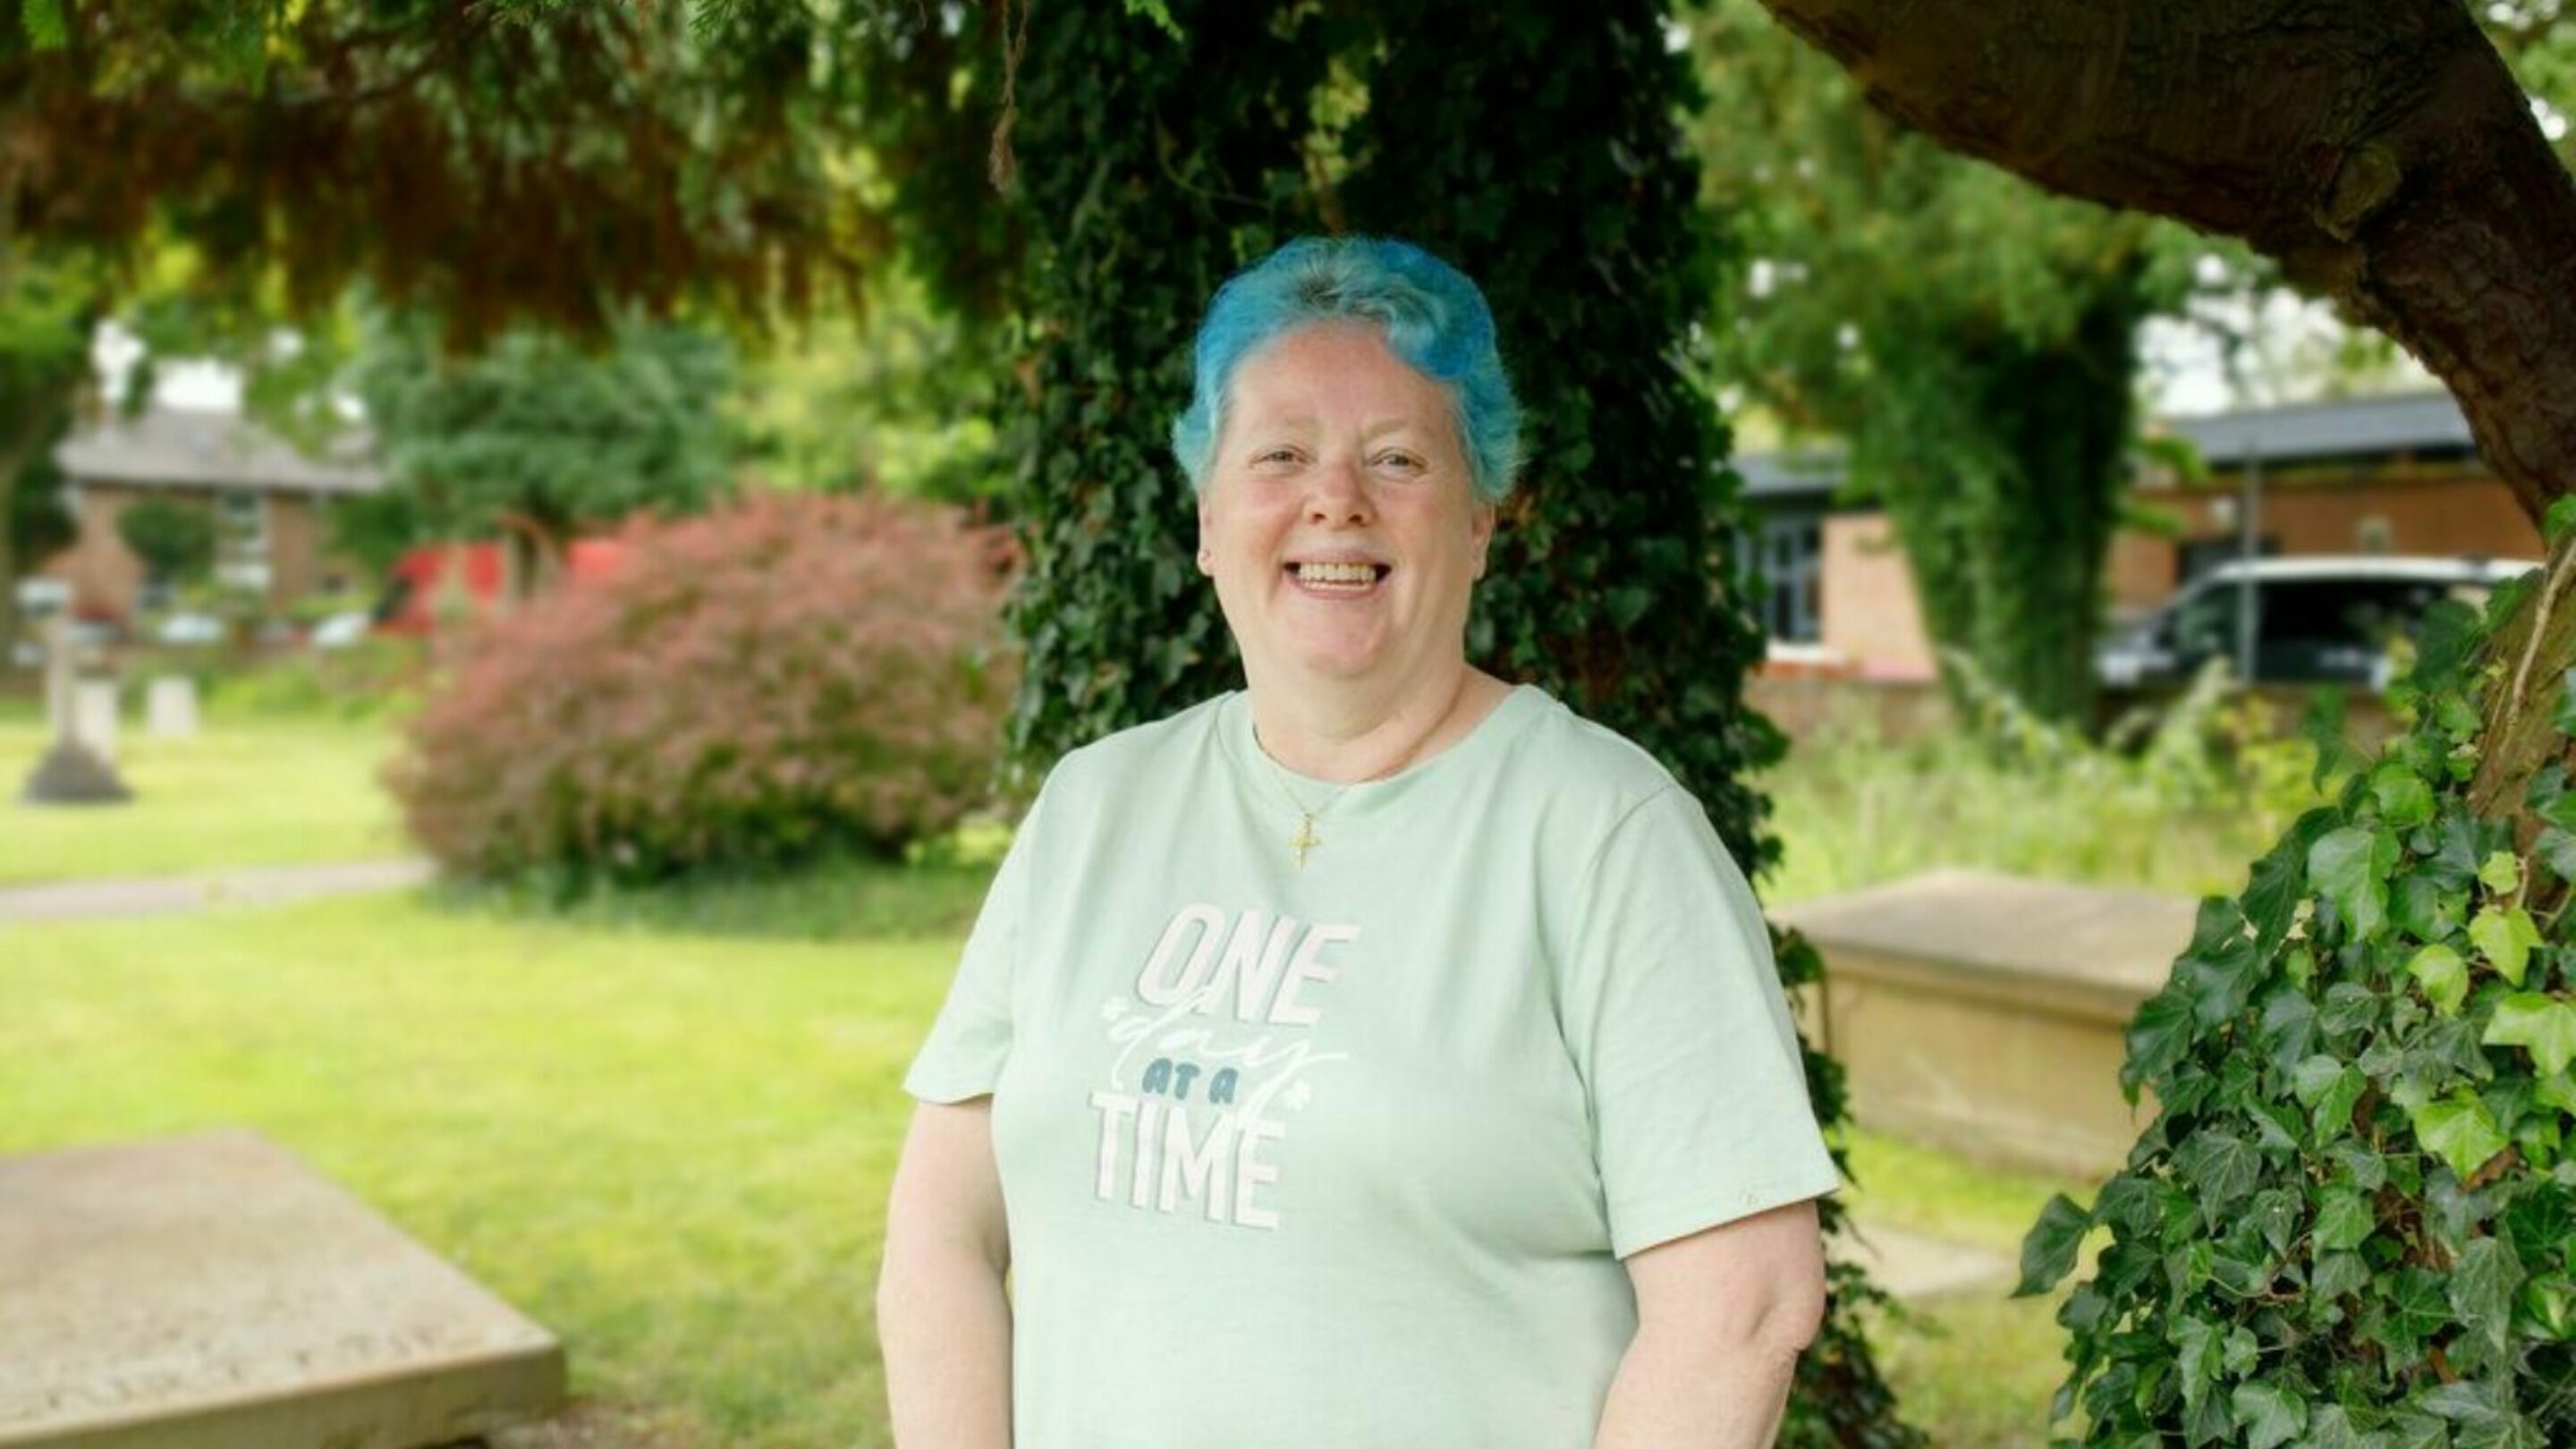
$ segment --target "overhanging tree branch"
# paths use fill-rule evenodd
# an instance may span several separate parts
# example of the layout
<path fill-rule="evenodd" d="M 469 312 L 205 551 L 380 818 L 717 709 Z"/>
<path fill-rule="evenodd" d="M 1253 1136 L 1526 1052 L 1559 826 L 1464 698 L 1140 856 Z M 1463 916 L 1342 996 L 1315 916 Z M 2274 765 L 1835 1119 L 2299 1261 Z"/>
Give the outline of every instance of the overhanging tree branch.
<path fill-rule="evenodd" d="M 2287 276 L 2394 336 L 2448 384 L 2466 412 L 2481 451 L 2536 520 L 2554 497 L 2576 490 L 2576 367 L 2542 365 L 2576 355 L 2576 186 L 2547 143 L 2518 84 L 2458 0 L 1837 0 L 1762 0 L 1778 20 L 1843 63 L 1876 107 L 1943 143 L 2061 192 L 2177 218 L 2200 229 L 2240 237 L 2281 263 Z"/>

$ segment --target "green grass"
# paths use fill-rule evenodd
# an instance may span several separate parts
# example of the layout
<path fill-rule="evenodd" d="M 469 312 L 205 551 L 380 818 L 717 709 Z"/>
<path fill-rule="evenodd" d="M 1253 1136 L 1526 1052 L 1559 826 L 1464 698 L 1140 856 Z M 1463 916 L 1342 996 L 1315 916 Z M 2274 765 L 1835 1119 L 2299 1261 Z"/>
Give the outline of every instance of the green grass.
<path fill-rule="evenodd" d="M 391 744 L 387 726 L 327 718 L 205 715 L 197 739 L 152 739 L 133 716 L 123 722 L 117 768 L 136 798 L 122 805 L 36 806 L 19 802 L 19 789 L 51 739 L 35 708 L 21 700 L 0 712 L 0 885 L 110 876 L 177 874 L 222 868 L 380 858 L 410 854 L 391 804 L 374 782 L 374 771 Z"/>
<path fill-rule="evenodd" d="M 1906 1419 L 1928 1430 L 1939 1449 L 2044 1449 L 2049 1440 L 2046 1409 L 2065 1372 L 2063 1332 L 2053 1319 L 2064 1292 L 2040 1298 L 2010 1300 L 2007 1285 L 1994 1291 L 1940 1296 L 1873 1322 L 1870 1336 Z M 1854 1129 L 1849 1143 L 1852 1186 L 1845 1197 L 1863 1231 L 1883 1225 L 1996 1252 L 2017 1264 L 2021 1240 L 2052 1193 L 2063 1192 L 2089 1203 L 2096 1183 L 1985 1166 L 1883 1134 Z"/>
<path fill-rule="evenodd" d="M 2207 776 L 2182 779 L 2144 764 L 2091 753 L 2052 772 L 2001 767 L 1956 733 L 1896 744 L 1843 722 L 1805 738 L 1758 783 L 1772 798 L 1771 826 L 1783 843 L 1782 861 L 1764 883 L 1764 900 L 1782 905 L 1947 867 L 1974 867 L 2042 878 L 2154 889 L 2192 896 L 2241 891 L 2251 863 L 2271 847 L 2299 810 L 2324 801 L 2306 786 L 2312 748 L 2270 741 L 2252 748 L 2239 789 Z"/>
<path fill-rule="evenodd" d="M 0 977 L 0 1152 L 247 1124 L 283 1143 L 567 1339 L 577 1393 L 647 1414 L 674 1443 L 745 1448 L 885 1445 L 882 1386 L 868 1307 L 890 1173 L 910 1106 L 898 1079 L 944 991 L 956 941 L 767 942 L 505 919 L 390 894 L 189 917 L 9 929 Z"/>

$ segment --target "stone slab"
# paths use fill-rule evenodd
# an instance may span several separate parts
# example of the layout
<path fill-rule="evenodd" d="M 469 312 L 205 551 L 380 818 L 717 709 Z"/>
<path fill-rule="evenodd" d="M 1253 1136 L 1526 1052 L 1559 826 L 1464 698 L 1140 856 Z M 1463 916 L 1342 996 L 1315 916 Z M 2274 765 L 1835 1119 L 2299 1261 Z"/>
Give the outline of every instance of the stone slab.
<path fill-rule="evenodd" d="M 564 1357 L 557 1339 L 273 1143 L 247 1130 L 0 1158 L 0 1446 L 69 1449 L 412 1449 L 464 1440 L 555 1411 L 564 1399 Z"/>
<path fill-rule="evenodd" d="M 2128 1026 L 2141 1004 L 2162 988 L 2192 933 L 2196 902 L 2152 892 L 2028 880 L 1985 872 L 1943 871 L 1777 910 L 1776 918 L 1806 933 L 1825 961 L 1824 982 L 1800 989 L 1798 1006 L 1821 1048 L 1843 1062 L 1855 1119 L 1873 1128 L 1984 1161 L 2088 1177 L 2119 1168 L 2157 1108 L 2150 1091 L 2133 1107 L 2119 1089 Z"/>
<path fill-rule="evenodd" d="M 1951 869 L 1929 872 L 1873 888 L 1825 897 L 1776 909 L 1775 918 L 1798 929 L 1822 949 L 1840 948 L 1876 956 L 1936 962 L 1948 967 L 2029 981 L 2068 982 L 2099 986 L 2140 1001 L 2162 989 L 2175 958 L 2190 940 L 2197 902 L 2155 891 L 2042 881 L 1985 871 Z"/>

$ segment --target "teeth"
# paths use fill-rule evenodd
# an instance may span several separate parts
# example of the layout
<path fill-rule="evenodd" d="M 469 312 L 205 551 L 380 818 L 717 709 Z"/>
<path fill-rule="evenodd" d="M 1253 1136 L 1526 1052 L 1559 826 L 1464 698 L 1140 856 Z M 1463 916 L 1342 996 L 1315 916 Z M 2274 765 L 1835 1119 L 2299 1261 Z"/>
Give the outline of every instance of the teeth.
<path fill-rule="evenodd" d="M 1319 563 L 1309 562 L 1298 565 L 1298 577 L 1302 582 L 1348 584 L 1364 584 L 1374 582 L 1377 575 L 1374 565 L 1362 563 Z"/>

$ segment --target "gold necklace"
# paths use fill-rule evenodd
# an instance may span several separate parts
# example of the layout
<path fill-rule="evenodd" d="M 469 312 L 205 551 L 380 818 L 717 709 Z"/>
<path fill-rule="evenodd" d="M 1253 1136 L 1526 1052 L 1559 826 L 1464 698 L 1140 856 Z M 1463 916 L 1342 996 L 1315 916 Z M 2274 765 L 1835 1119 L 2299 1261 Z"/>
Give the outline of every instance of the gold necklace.
<path fill-rule="evenodd" d="M 1349 787 L 1347 783 L 1338 788 L 1323 804 L 1311 810 L 1289 789 L 1284 771 L 1260 744 L 1256 726 L 1254 734 L 1256 752 L 1263 761 L 1282 794 L 1298 812 L 1300 819 L 1298 831 L 1289 842 L 1296 864 L 1302 869 L 1310 852 L 1323 842 L 1312 831 L 1318 816 L 1328 810 Z"/>
<path fill-rule="evenodd" d="M 1310 852 L 1324 842 L 1314 834 L 1314 824 L 1355 782 L 1345 783 L 1320 805 L 1310 811 L 1289 787 L 1285 771 L 1261 744 L 1256 723 L 1252 727 L 1255 750 L 1267 767 L 1279 790 L 1301 817 L 1298 830 L 1289 842 L 1297 866 L 1302 869 Z M 1404 756 L 1372 778 L 1383 778 L 1405 768 L 1455 711 L 1472 677 L 1465 674 L 1445 711 Z"/>

